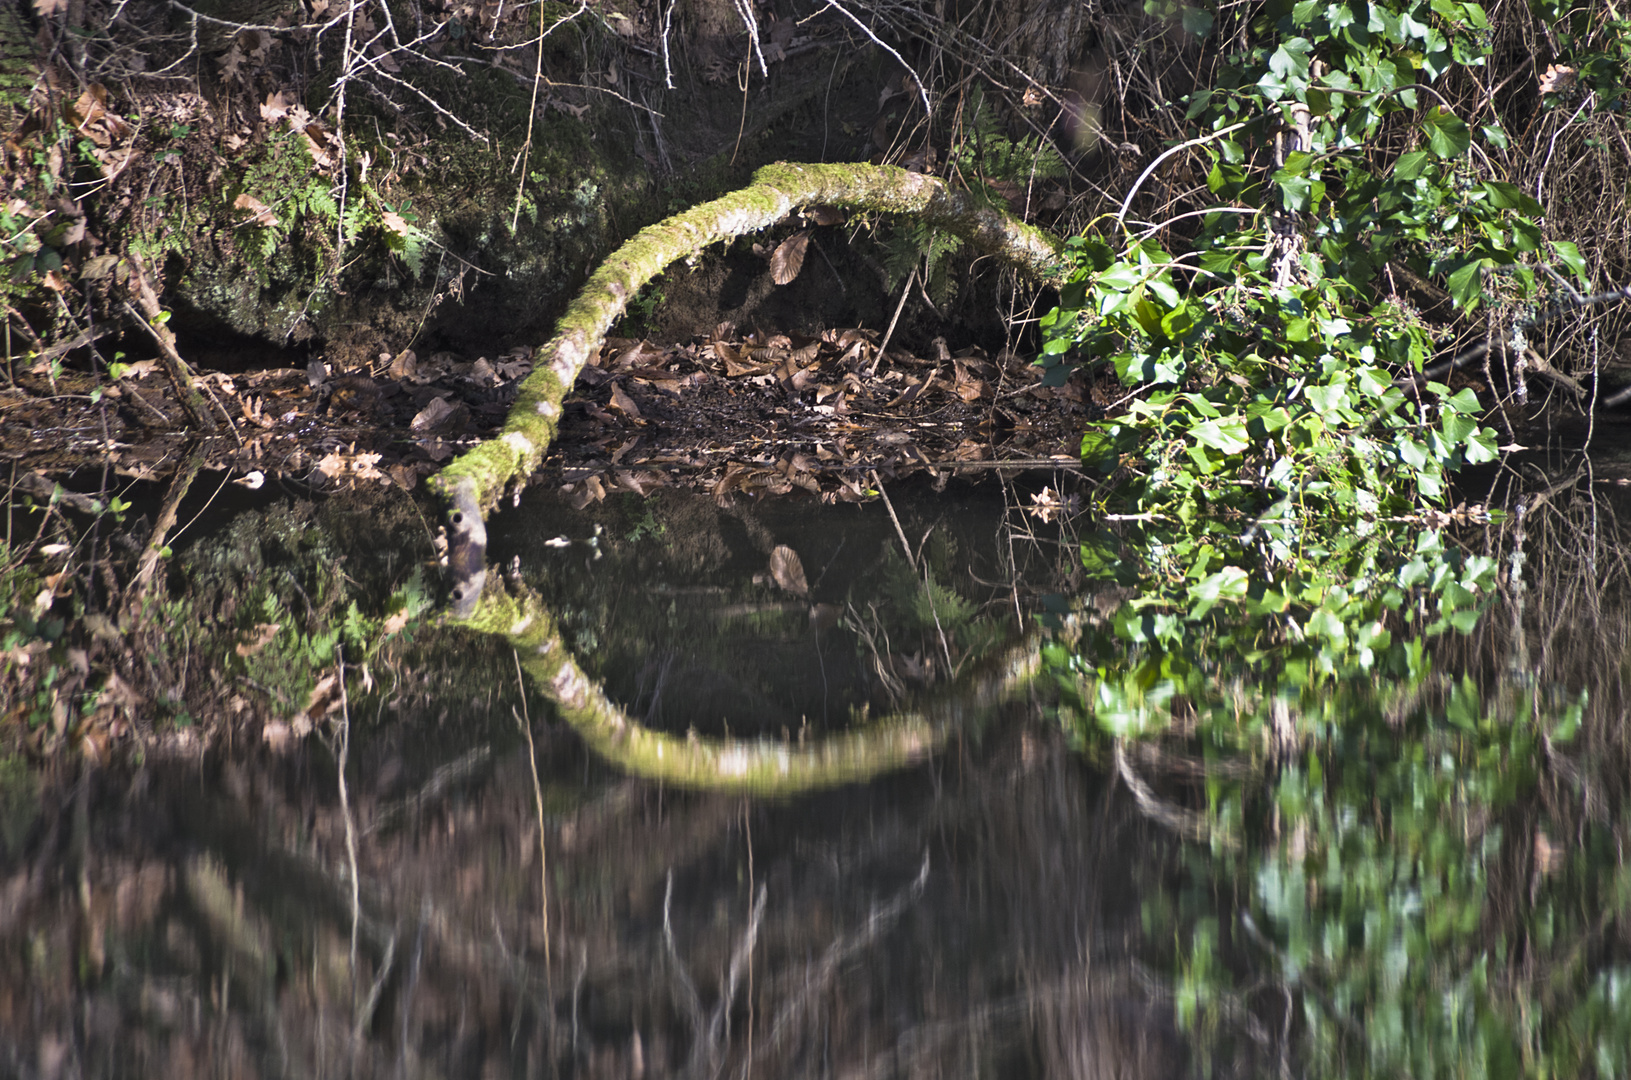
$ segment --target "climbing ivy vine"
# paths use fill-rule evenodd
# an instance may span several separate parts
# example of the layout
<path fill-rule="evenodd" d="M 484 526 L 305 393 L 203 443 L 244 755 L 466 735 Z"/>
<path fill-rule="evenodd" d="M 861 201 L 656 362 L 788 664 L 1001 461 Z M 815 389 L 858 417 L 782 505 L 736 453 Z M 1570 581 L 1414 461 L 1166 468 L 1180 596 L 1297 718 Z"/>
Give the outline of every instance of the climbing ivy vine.
<path fill-rule="evenodd" d="M 1209 201 L 1168 221 L 1140 221 L 1138 193 L 1068 243 L 1069 281 L 1044 323 L 1046 380 L 1059 383 L 1078 367 L 1112 371 L 1125 390 L 1120 405 L 1084 435 L 1083 458 L 1108 478 L 1099 507 L 1108 526 L 1083 545 L 1088 570 L 1139 585 L 1139 596 L 1114 619 L 1113 635 L 1135 649 L 1106 662 L 1089 650 L 1060 650 L 1061 663 L 1086 689 L 1085 711 L 1118 736 L 1167 725 L 1171 693 L 1194 694 L 1195 643 L 1211 642 L 1255 671 L 1298 676 L 1305 683 L 1361 672 L 1420 673 L 1421 644 L 1396 634 L 1401 612 L 1425 614 L 1425 635 L 1471 628 L 1495 572 L 1492 560 L 1462 556 L 1443 540 L 1445 527 L 1482 511 L 1450 510 L 1448 476 L 1461 466 L 1495 460 L 1500 442 L 1475 391 L 1427 374 L 1453 322 L 1486 307 L 1501 314 L 1496 324 L 1515 327 L 1553 292 L 1586 279 L 1575 245 L 1546 236 L 1537 201 L 1492 171 L 1488 152 L 1508 138 L 1498 125 L 1463 122 L 1433 85 L 1455 68 L 1483 65 L 1492 38 L 1483 7 L 1458 0 L 1262 4 L 1236 32 L 1249 46 L 1224 64 L 1215 85 L 1182 101 L 1193 135 L 1179 150 L 1200 156 Z M 1435 324 L 1397 283 L 1399 277 L 1432 283 L 1447 300 Z M 1181 23 L 1193 33 L 1217 30 L 1211 14 L 1191 7 Z"/>
<path fill-rule="evenodd" d="M 1145 916 L 1150 928 L 1173 939 L 1178 1018 L 1204 1041 L 1266 985 L 1283 994 L 1285 1043 L 1327 1075 L 1619 1075 L 1630 1024 L 1623 967 L 1574 967 L 1542 988 L 1528 982 L 1489 894 L 1511 847 L 1499 824 L 1539 785 L 1543 758 L 1575 736 L 1587 698 L 1533 682 L 1513 686 L 1511 702 L 1430 670 L 1433 637 L 1472 630 L 1494 594 L 1501 566 L 1456 544 L 1456 526 L 1490 520 L 1489 510 L 1456 503 L 1450 475 L 1501 456 L 1501 438 L 1485 417 L 1500 386 L 1458 382 L 1446 360 L 1478 329 L 1490 355 L 1522 356 L 1526 328 L 1580 298 L 1589 267 L 1575 243 L 1550 231 L 1536 185 L 1499 172 L 1509 136 L 1491 112 L 1468 110 L 1449 85 L 1492 59 L 1494 30 L 1483 6 L 1458 0 L 1306 0 L 1202 7 L 1151 1 L 1187 33 L 1240 44 L 1211 85 L 1178 103 L 1190 127 L 1163 160 L 1204 182 L 1202 203 L 1158 196 L 1162 162 L 1152 163 L 1116 213 L 1102 216 L 1067 244 L 1067 285 L 1043 323 L 1045 380 L 1057 385 L 1084 367 L 1120 397 L 1082 439 L 1083 460 L 1100 474 L 1097 529 L 1081 543 L 1083 567 L 1131 594 L 1111 615 L 1059 609 L 1045 656 L 1062 689 L 1061 721 L 1083 746 L 1114 744 L 1120 769 L 1125 739 L 1175 733 L 1208 764 L 1204 809 L 1149 811 L 1210 838 L 1210 855 L 1193 859 L 1194 896 Z M 1565 54 L 1540 83 L 1540 111 L 1554 107 L 1556 89 L 1579 79 L 1577 113 L 1623 107 L 1631 21 L 1599 19 L 1580 5 L 1536 4 Z M 1538 869 L 1526 901 L 1564 938 Z M 1272 771 L 1210 769 L 1223 756 L 1277 764 Z"/>

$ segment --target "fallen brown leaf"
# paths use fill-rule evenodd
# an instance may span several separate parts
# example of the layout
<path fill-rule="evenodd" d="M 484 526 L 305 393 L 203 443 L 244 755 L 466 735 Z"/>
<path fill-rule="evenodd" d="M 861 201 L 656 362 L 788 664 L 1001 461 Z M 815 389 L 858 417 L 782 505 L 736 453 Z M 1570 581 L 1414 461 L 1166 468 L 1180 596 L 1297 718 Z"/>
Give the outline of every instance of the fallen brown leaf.
<path fill-rule="evenodd" d="M 639 408 L 617 384 L 613 383 L 611 387 L 611 395 L 610 406 L 636 421 L 643 421 Z"/>
<path fill-rule="evenodd" d="M 569 503 L 577 510 L 582 510 L 591 503 L 605 499 L 605 487 L 599 477 L 590 476 L 579 484 L 563 486 L 562 491 L 567 495 Z"/>
<path fill-rule="evenodd" d="M 848 220 L 845 211 L 840 208 L 829 205 L 817 205 L 804 208 L 803 214 L 804 218 L 813 224 L 826 226 L 843 224 Z"/>
<path fill-rule="evenodd" d="M 770 258 L 770 264 L 773 282 L 778 285 L 786 285 L 792 282 L 801 272 L 811 233 L 805 228 L 777 246 Z"/>
<path fill-rule="evenodd" d="M 438 397 L 431 400 L 410 422 L 410 427 L 416 431 L 427 431 L 442 425 L 456 410 L 446 398 Z"/>
<path fill-rule="evenodd" d="M 1578 80 L 1576 69 L 1565 65 L 1550 64 L 1544 73 L 1539 79 L 1538 89 L 1541 94 L 1555 93 L 1572 87 Z"/>
<path fill-rule="evenodd" d="M 249 193 L 245 192 L 238 195 L 233 204 L 234 209 L 246 212 L 249 216 L 248 223 L 263 227 L 276 227 L 280 221 L 267 205 Z"/>
<path fill-rule="evenodd" d="M 336 673 L 330 672 L 322 676 L 314 687 L 310 695 L 303 715 L 310 721 L 320 720 L 342 703 L 342 690 Z"/>

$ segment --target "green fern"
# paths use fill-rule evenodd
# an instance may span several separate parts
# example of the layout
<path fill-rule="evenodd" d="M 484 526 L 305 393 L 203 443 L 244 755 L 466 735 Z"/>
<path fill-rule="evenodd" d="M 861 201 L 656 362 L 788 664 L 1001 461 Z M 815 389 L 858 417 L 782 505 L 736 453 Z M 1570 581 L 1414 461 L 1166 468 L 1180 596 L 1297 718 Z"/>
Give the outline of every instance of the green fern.
<path fill-rule="evenodd" d="M 899 228 L 882 242 L 884 251 L 883 266 L 889 291 L 895 291 L 922 259 L 922 272 L 926 282 L 946 279 L 944 258 L 962 248 L 962 240 L 958 237 L 921 223 L 909 223 Z"/>
<path fill-rule="evenodd" d="M 977 193 L 996 205 L 1003 205 L 1002 195 L 991 186 L 993 182 L 1028 185 L 1065 176 L 1069 168 L 1057 150 L 1034 135 L 1011 139 L 1003 130 L 981 87 L 977 83 L 970 92 L 964 106 L 964 135 L 955 145 L 952 157 L 959 172 Z"/>

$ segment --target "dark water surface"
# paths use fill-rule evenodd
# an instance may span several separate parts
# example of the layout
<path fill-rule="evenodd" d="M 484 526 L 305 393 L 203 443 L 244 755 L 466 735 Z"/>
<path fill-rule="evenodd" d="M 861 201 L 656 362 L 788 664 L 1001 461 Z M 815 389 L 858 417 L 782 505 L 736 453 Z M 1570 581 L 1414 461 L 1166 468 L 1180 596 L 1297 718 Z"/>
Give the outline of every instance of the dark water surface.
<path fill-rule="evenodd" d="M 0 1074 L 27 1077 L 926 1077 L 1421 1076 L 1624 1075 L 1631 1041 L 1631 960 L 1619 922 L 1631 899 L 1625 864 L 1629 554 L 1616 488 L 1559 470 L 1504 481 L 1498 498 L 1524 502 L 1521 537 L 1510 523 L 1457 538 L 1506 562 L 1501 595 L 1472 635 L 1432 639 L 1434 679 L 1381 707 L 1373 687 L 1336 687 L 1293 745 L 1228 756 L 1178 730 L 1157 744 L 1119 746 L 1057 710 L 1050 674 L 1008 694 L 915 761 L 862 782 L 790 797 L 719 795 L 637 778 L 591 751 L 534 688 L 518 692 L 518 661 L 502 638 L 424 628 L 414 645 L 378 651 L 304 740 L 271 726 L 213 742 L 175 738 L 139 762 L 4 762 L 0 823 Z M 1085 584 L 1069 533 L 1021 512 L 1043 482 L 890 490 L 890 506 L 618 496 L 579 512 L 534 493 L 492 522 L 491 567 L 546 604 L 582 665 L 637 722 L 690 739 L 748 739 L 803 746 L 976 684 L 1043 612 L 1110 610 L 1121 596 Z M 388 531 L 321 522 L 332 545 L 317 552 L 359 582 L 400 576 L 424 551 L 384 570 Z M 267 543 L 288 510 L 266 502 L 225 510 L 190 559 L 239 528 Z M 273 680 L 266 663 L 230 677 Z"/>

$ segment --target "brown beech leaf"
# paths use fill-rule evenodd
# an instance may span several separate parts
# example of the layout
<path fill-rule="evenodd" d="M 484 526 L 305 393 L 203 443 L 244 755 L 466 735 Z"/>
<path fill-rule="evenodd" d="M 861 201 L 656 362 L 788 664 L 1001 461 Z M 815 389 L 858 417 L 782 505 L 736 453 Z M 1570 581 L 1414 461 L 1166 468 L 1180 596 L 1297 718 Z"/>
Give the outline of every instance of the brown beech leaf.
<path fill-rule="evenodd" d="M 248 221 L 252 224 L 263 227 L 276 227 L 279 223 L 277 217 L 266 204 L 249 193 L 245 192 L 238 195 L 233 205 L 234 209 L 246 212 L 249 216 Z"/>
<path fill-rule="evenodd" d="M 1576 69 L 1562 65 L 1550 64 L 1539 80 L 1539 93 L 1544 94 L 1555 93 L 1572 87 L 1578 79 Z"/>
<path fill-rule="evenodd" d="M 396 212 L 391 210 L 386 210 L 381 213 L 381 223 L 388 231 L 400 237 L 410 237 L 415 230 L 409 223 Z"/>
<path fill-rule="evenodd" d="M 986 386 L 983 381 L 971 378 L 959 378 L 955 384 L 955 393 L 966 403 L 972 404 L 986 395 Z"/>
<path fill-rule="evenodd" d="M 438 397 L 433 399 L 411 420 L 410 427 L 416 431 L 428 431 L 441 425 L 451 417 L 456 408 L 444 398 Z"/>
<path fill-rule="evenodd" d="M 567 492 L 563 486 L 563 491 L 567 494 L 569 503 L 577 510 L 582 510 L 590 504 L 604 499 L 606 494 L 605 486 L 599 477 L 590 476 L 580 484 L 573 486 L 573 490 Z"/>
<path fill-rule="evenodd" d="M 777 584 L 785 590 L 805 598 L 809 591 L 801 561 L 793 549 L 785 545 L 778 545 L 773 549 L 770 559 L 770 572 Z"/>
<path fill-rule="evenodd" d="M 238 656 L 246 658 L 253 656 L 260 651 L 275 638 L 281 629 L 281 623 L 263 623 L 255 626 L 252 630 L 249 637 L 235 646 L 235 651 Z"/>
<path fill-rule="evenodd" d="M 805 228 L 777 246 L 770 258 L 772 278 L 776 285 L 786 285 L 792 282 L 799 274 L 802 268 L 811 232 Z"/>
<path fill-rule="evenodd" d="M 666 477 L 662 474 L 648 470 L 634 470 L 622 469 L 614 471 L 613 478 L 618 487 L 630 491 L 643 497 L 652 490 L 667 485 Z"/>
<path fill-rule="evenodd" d="M 259 108 L 261 119 L 268 123 L 275 123 L 281 120 L 288 114 L 291 102 L 287 99 L 282 91 L 269 93 Z"/>
<path fill-rule="evenodd" d="M 803 214 L 806 220 L 813 224 L 827 226 L 844 224 L 847 219 L 846 213 L 840 208 L 829 205 L 817 205 L 804 208 Z"/>
<path fill-rule="evenodd" d="M 610 403 L 611 407 L 621 412 L 630 418 L 637 421 L 642 420 L 640 411 L 635 402 L 614 382 L 611 387 L 611 398 Z"/>
<path fill-rule="evenodd" d="M 399 379 L 411 379 L 417 372 L 417 355 L 413 349 L 405 349 L 392 359 L 387 372 L 391 377 Z"/>
<path fill-rule="evenodd" d="M 330 671 L 321 677 L 311 692 L 304 714 L 309 721 L 318 721 L 342 704 L 342 688 L 336 673 Z"/>
<path fill-rule="evenodd" d="M 301 136 L 306 148 L 314 163 L 320 169 L 330 168 L 335 163 L 334 152 L 338 147 L 338 143 L 332 134 L 319 123 L 309 122 L 296 129 Z M 289 121 L 294 125 L 294 118 L 292 114 Z"/>
<path fill-rule="evenodd" d="M 758 375 L 773 371 L 777 365 L 773 362 L 760 362 L 742 361 L 726 358 L 726 375 L 732 377 Z"/>
<path fill-rule="evenodd" d="M 656 367 L 664 357 L 664 350 L 648 341 L 643 339 L 629 347 L 618 351 L 611 363 L 601 365 L 613 373 L 622 373 L 638 368 Z"/>

